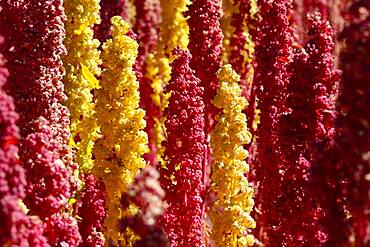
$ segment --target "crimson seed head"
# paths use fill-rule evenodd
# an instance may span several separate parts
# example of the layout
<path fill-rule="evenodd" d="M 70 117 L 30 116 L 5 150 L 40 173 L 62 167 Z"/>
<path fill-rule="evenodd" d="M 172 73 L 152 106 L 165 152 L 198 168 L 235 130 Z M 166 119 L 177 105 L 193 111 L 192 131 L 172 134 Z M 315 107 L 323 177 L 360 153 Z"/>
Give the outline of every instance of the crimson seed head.
<path fill-rule="evenodd" d="M 173 53 L 176 58 L 172 63 L 172 70 L 171 79 L 166 89 L 167 92 L 171 91 L 171 95 L 169 99 L 169 104 L 163 113 L 166 118 L 165 124 L 167 131 L 167 141 L 163 143 L 165 150 L 166 169 L 162 168 L 160 171 L 161 175 L 160 179 L 161 185 L 166 194 L 165 202 L 169 205 L 160 221 L 169 237 L 172 246 L 203 246 L 203 226 L 202 205 L 204 198 L 205 189 L 204 185 L 202 165 L 204 161 L 205 150 L 204 115 L 205 106 L 203 102 L 203 87 L 200 86 L 200 80 L 194 76 L 194 72 L 189 66 L 189 62 L 191 58 L 190 53 L 179 48 L 176 48 Z"/>
<path fill-rule="evenodd" d="M 213 120 L 216 110 L 212 103 L 218 87 L 218 81 L 216 73 L 220 68 L 221 64 L 222 43 L 223 35 L 220 26 L 220 20 L 222 12 L 222 0 L 193 0 L 187 12 L 185 12 L 185 16 L 190 17 L 186 20 L 189 26 L 189 43 L 188 48 L 191 53 L 190 66 L 195 72 L 196 77 L 198 77 L 200 81 L 200 86 L 204 87 L 204 94 L 203 96 L 206 109 L 206 128 L 207 134 L 211 129 L 214 121 Z"/>
<path fill-rule="evenodd" d="M 80 201 L 80 205 L 78 206 L 77 213 L 81 220 L 78 224 L 79 230 L 85 247 L 86 246 L 104 246 L 104 237 L 101 232 L 102 225 L 106 215 L 105 202 L 105 185 L 103 181 L 98 180 L 97 181 L 93 174 L 83 175 L 82 179 L 85 183 L 82 193 Z"/>
<path fill-rule="evenodd" d="M 154 166 L 157 162 L 155 158 L 156 152 L 155 142 L 157 137 L 153 133 L 156 122 L 161 117 L 161 113 L 159 107 L 152 99 L 154 93 L 151 84 L 153 83 L 147 75 L 148 71 L 147 60 L 149 54 L 153 54 L 155 52 L 158 39 L 159 28 L 161 19 L 160 16 L 161 9 L 159 0 L 135 0 L 134 2 L 136 9 L 136 19 L 133 30 L 137 35 L 137 40 L 139 44 L 138 55 L 135 66 L 134 66 L 136 74 L 140 84 L 139 90 L 140 92 L 140 108 L 145 109 L 145 114 L 146 126 L 145 131 L 148 135 L 150 153 L 144 155 L 144 159 Z"/>
<path fill-rule="evenodd" d="M 281 0 L 273 1 L 263 0 L 258 2 L 259 12 L 259 17 L 256 22 L 253 31 L 255 46 L 255 60 L 256 64 L 254 80 L 254 84 L 256 87 L 256 95 L 259 100 L 258 107 L 261 111 L 260 124 L 256 132 L 258 139 L 257 155 L 258 161 L 250 165 L 255 169 L 257 189 L 255 201 L 257 210 L 253 218 L 258 222 L 255 231 L 256 238 L 266 243 L 277 243 L 281 244 L 285 241 L 279 233 L 284 230 L 284 226 L 278 223 L 285 214 L 284 207 L 289 206 L 286 200 L 287 194 L 286 188 L 282 186 L 281 180 L 286 172 L 284 168 L 285 163 L 280 161 L 282 152 L 279 143 L 279 120 L 291 110 L 286 105 L 287 93 L 287 86 L 289 82 L 289 73 L 288 69 L 292 56 L 292 44 L 293 38 L 288 17 L 289 13 L 288 4 L 288 0 Z M 286 194 L 286 198 L 281 196 Z"/>
<path fill-rule="evenodd" d="M 137 175 L 132 183 L 127 187 L 127 193 L 122 194 L 121 199 L 121 205 L 126 209 L 132 203 L 139 207 L 139 211 L 136 215 L 123 218 L 119 222 L 119 227 L 120 231 L 125 231 L 128 227 L 136 233 L 141 239 L 134 243 L 134 246 L 169 246 L 169 242 L 165 233 L 161 226 L 156 224 L 156 219 L 163 213 L 164 207 L 163 199 L 164 197 L 164 192 L 160 186 L 158 179 L 160 174 L 152 167 L 148 167 L 141 171 L 141 173 Z"/>
<path fill-rule="evenodd" d="M 26 181 L 25 172 L 18 159 L 18 149 L 19 131 L 16 122 L 18 119 L 18 115 L 15 111 L 13 100 L 10 96 L 5 93 L 4 89 L 7 83 L 8 71 L 5 66 L 2 54 L 0 52 L 0 219 L 0 246 L 6 246 L 10 244 L 17 246 L 29 245 L 30 246 L 48 246 L 47 242 L 43 234 L 43 226 L 41 221 L 36 217 L 34 218 L 27 216 L 20 204 L 21 200 L 26 196 L 24 192 L 26 185 Z M 0 45 L 2 45 L 3 38 L 0 35 Z"/>
<path fill-rule="evenodd" d="M 46 221 L 53 217 L 53 222 L 63 223 L 66 229 L 70 223 L 69 235 L 56 237 L 63 242 L 65 237 L 72 236 L 70 242 L 78 244 L 80 238 L 78 232 L 76 219 L 65 217 L 60 213 L 66 209 L 67 199 L 73 195 L 76 188 L 76 179 L 73 175 L 76 165 L 72 161 L 72 152 L 68 144 L 70 134 L 68 129 L 69 123 L 69 111 L 63 104 L 66 98 L 61 80 L 64 74 L 62 67 L 61 55 L 66 52 L 63 42 L 65 34 L 63 22 L 65 18 L 62 0 L 32 0 L 28 1 L 0 1 L 0 30 L 4 35 L 5 39 L 1 49 L 7 61 L 7 66 L 9 70 L 9 79 L 12 83 L 6 88 L 14 99 L 15 108 L 19 115 L 18 125 L 20 129 L 21 140 L 19 154 L 19 158 L 26 171 L 27 176 L 26 197 L 24 201 L 30 213 L 40 216 L 41 220 Z M 56 233 L 66 233 L 63 231 L 56 231 Z"/>
<path fill-rule="evenodd" d="M 134 181 L 128 188 L 127 196 L 131 202 L 140 207 L 140 216 L 146 225 L 154 225 L 156 218 L 162 214 L 164 209 L 163 200 L 165 194 L 158 181 L 159 173 L 152 166 L 143 170 L 140 174 L 136 176 Z"/>

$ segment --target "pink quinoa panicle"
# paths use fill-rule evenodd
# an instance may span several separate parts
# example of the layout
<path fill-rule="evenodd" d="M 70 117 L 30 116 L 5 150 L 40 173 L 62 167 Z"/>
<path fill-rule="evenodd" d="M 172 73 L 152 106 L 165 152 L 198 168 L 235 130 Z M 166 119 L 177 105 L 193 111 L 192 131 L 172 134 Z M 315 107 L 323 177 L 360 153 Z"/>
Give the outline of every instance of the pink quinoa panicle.
<path fill-rule="evenodd" d="M 146 56 L 151 53 L 155 51 L 157 45 L 158 35 L 159 28 L 161 20 L 161 11 L 160 4 L 159 0 L 133 0 L 136 8 L 136 17 L 135 24 L 133 29 L 136 34 L 137 32 L 137 39 L 140 45 L 139 50 L 139 57 L 136 59 L 140 61 L 138 62 L 141 64 L 145 63 Z"/>
<path fill-rule="evenodd" d="M 295 38 L 298 43 L 304 43 L 305 36 L 306 30 L 310 28 L 310 21 L 308 16 L 316 12 L 320 13 L 322 19 L 328 20 L 331 26 L 334 30 L 335 41 L 337 41 L 337 35 L 343 28 L 343 19 L 340 13 L 342 6 L 346 4 L 347 0 L 294 0 L 293 3 L 294 9 L 292 12 L 292 22 L 294 26 Z M 335 42 L 333 53 L 334 55 L 334 66 L 338 69 L 338 61 L 340 46 L 340 42 Z"/>
<path fill-rule="evenodd" d="M 105 242 L 103 234 L 101 232 L 102 225 L 106 215 L 105 202 L 105 185 L 103 181 L 98 180 L 91 174 L 82 175 L 82 178 L 85 183 L 81 196 L 80 203 L 77 210 L 78 215 L 81 219 L 78 224 L 82 239 L 82 243 L 79 245 L 85 247 L 92 246 L 104 246 L 104 242 Z"/>
<path fill-rule="evenodd" d="M 188 11 L 184 13 L 188 18 L 187 22 L 189 26 L 189 43 L 188 47 L 192 56 L 190 63 L 190 67 L 195 71 L 195 75 L 200 79 L 201 83 L 200 85 L 204 88 L 204 100 L 206 108 L 206 129 L 207 133 L 211 130 L 214 123 L 213 119 L 217 109 L 213 106 L 212 101 L 215 97 L 218 86 L 218 81 L 216 73 L 221 67 L 221 59 L 223 34 L 220 25 L 220 20 L 222 12 L 222 0 L 193 0 L 191 4 L 188 7 Z"/>
<path fill-rule="evenodd" d="M 312 141 L 316 143 L 319 143 L 326 139 L 333 139 L 335 133 L 334 124 L 336 116 L 335 106 L 338 87 L 339 71 L 334 69 L 334 60 L 333 56 L 334 42 L 334 33 L 332 28 L 327 20 L 323 19 L 319 13 L 314 14 L 309 16 L 310 29 L 308 31 L 308 40 L 304 47 L 309 56 L 308 61 L 309 70 L 313 72 L 306 74 L 311 77 L 312 89 L 314 95 L 313 104 L 314 115 Z"/>
<path fill-rule="evenodd" d="M 67 213 L 56 214 L 52 215 L 48 218 L 46 218 L 45 223 L 45 235 L 47 236 L 49 244 L 52 246 L 78 246 L 81 241 L 81 237 L 78 230 L 78 226 L 76 220 L 71 216 Z"/>
<path fill-rule="evenodd" d="M 331 234 L 328 244 L 341 245 L 350 245 L 349 241 L 354 241 L 354 246 L 368 246 L 370 242 L 370 181 L 368 177 L 370 173 L 369 153 L 370 147 L 370 126 L 369 122 L 370 116 L 369 100 L 370 88 L 370 63 L 368 57 L 370 50 L 369 26 L 370 20 L 370 3 L 366 1 L 352 1 L 344 1 L 343 16 L 345 20 L 343 30 L 339 35 L 339 39 L 346 45 L 342 47 L 340 54 L 340 68 L 342 72 L 337 105 L 338 117 L 336 121 L 337 136 L 335 140 L 335 146 L 330 154 L 323 154 L 322 161 L 326 161 L 325 173 L 327 196 L 332 200 L 327 203 L 330 214 L 327 218 L 325 223 Z M 348 239 L 351 234 L 353 239 Z"/>
<path fill-rule="evenodd" d="M 254 59 L 254 42 L 253 44 L 251 33 L 253 33 L 253 23 L 255 22 L 254 17 L 252 12 L 254 11 L 252 4 L 252 0 L 235 0 L 233 2 L 239 6 L 239 11 L 233 14 L 231 24 L 235 29 L 230 40 L 230 50 L 229 62 L 233 68 L 241 77 L 239 84 L 242 90 L 242 94 L 247 100 L 248 104 L 246 108 L 243 112 L 247 115 L 248 122 L 247 123 L 249 132 L 254 136 L 255 134 L 255 122 L 257 102 L 255 87 L 253 83 L 253 70 L 255 66 Z M 251 142 L 245 145 L 245 148 L 249 151 L 250 155 L 247 159 L 252 163 L 255 156 L 255 142 Z"/>
<path fill-rule="evenodd" d="M 52 131 L 48 123 L 43 117 L 35 121 L 35 133 L 28 135 L 23 143 L 23 158 L 27 161 L 23 164 L 27 172 L 27 179 L 28 185 L 26 189 L 26 197 L 24 201 L 29 209 L 29 214 L 34 215 L 38 215 L 43 221 L 45 225 L 44 235 L 46 236 L 50 245 L 58 245 L 65 242 L 71 246 L 77 246 L 81 239 L 78 229 L 76 220 L 67 213 L 60 213 L 66 206 L 69 197 L 71 196 L 69 178 L 69 171 L 61 159 L 57 152 L 53 151 L 60 149 L 60 144 L 53 139 Z"/>
<path fill-rule="evenodd" d="M 204 131 L 206 148 L 202 168 L 202 185 L 209 187 L 210 181 L 207 174 L 210 173 L 211 153 L 209 141 L 210 132 L 213 128 L 215 124 L 214 118 L 218 110 L 212 102 L 217 92 L 219 82 L 216 73 L 220 69 L 222 64 L 221 57 L 223 49 L 222 45 L 223 35 L 220 23 L 222 12 L 222 0 L 193 0 L 184 14 L 185 17 L 188 17 L 187 22 L 189 29 L 189 41 L 188 48 L 191 54 L 190 63 L 190 68 L 194 70 L 194 74 L 200 81 L 199 86 L 203 88 L 202 98 L 204 103 Z M 206 207 L 205 203 L 202 210 L 204 211 Z"/>
<path fill-rule="evenodd" d="M 10 244 L 13 246 L 21 246 L 25 244 L 32 246 L 48 246 L 46 239 L 43 236 L 43 227 L 42 222 L 35 217 L 29 217 L 21 207 L 19 203 L 25 197 L 24 189 L 26 185 L 26 180 L 24 170 L 17 157 L 18 150 L 19 132 L 16 122 L 18 119 L 18 115 L 15 110 L 13 99 L 3 90 L 7 83 L 8 72 L 4 65 L 3 57 L 0 53 L 0 219 L 0 246 L 6 246 Z M 3 39 L 0 35 L 0 44 L 3 44 Z"/>
<path fill-rule="evenodd" d="M 101 6 L 100 12 L 101 22 L 99 25 L 95 25 L 94 28 L 94 37 L 100 41 L 102 43 L 111 38 L 111 24 L 110 19 L 114 16 L 120 16 L 124 19 L 127 19 L 128 15 L 127 11 L 128 7 L 127 4 L 127 0 L 101 0 L 100 3 L 100 8 Z"/>
<path fill-rule="evenodd" d="M 327 230 L 321 225 L 321 221 L 327 212 L 321 206 L 319 197 L 314 194 L 320 189 L 315 187 L 312 171 L 320 169 L 320 165 L 316 164 L 317 154 L 324 145 L 330 142 L 334 137 L 335 101 L 338 73 L 334 68 L 332 53 L 334 46 L 332 29 L 326 20 L 322 20 L 319 13 L 309 16 L 310 27 L 307 33 L 307 41 L 304 47 L 296 47 L 294 51 L 294 59 L 290 67 L 291 75 L 288 93 L 287 105 L 290 109 L 290 113 L 282 116 L 280 120 L 279 139 L 279 148 L 284 151 L 279 156 L 281 179 L 279 184 L 284 192 L 278 199 L 275 210 L 277 215 L 281 217 L 277 219 L 282 226 L 275 231 L 268 230 L 271 241 L 280 240 L 277 242 L 290 246 L 300 246 L 309 244 L 313 246 L 322 246 L 328 239 Z"/>
<path fill-rule="evenodd" d="M 52 122 L 53 135 L 60 143 L 67 144 L 69 133 L 67 127 L 69 124 L 69 114 L 67 108 L 62 105 L 66 98 L 63 85 L 61 81 L 62 76 L 64 75 L 60 56 L 66 52 L 63 43 L 65 34 L 63 22 L 65 18 L 64 11 L 61 0 L 42 1 L 33 0 L 26 3 L 22 1 L 2 1 L 1 4 L 2 9 L 1 14 L 2 31 L 6 39 L 4 49 L 4 55 L 7 60 L 7 65 L 10 74 L 9 78 L 13 83 L 9 86 L 9 90 L 14 99 L 16 108 L 20 116 L 19 124 L 22 138 L 33 132 L 33 122 L 41 116 Z M 63 156 L 69 155 L 69 150 L 68 145 L 64 145 Z"/>
<path fill-rule="evenodd" d="M 128 195 L 131 201 L 140 208 L 140 216 L 145 224 L 149 225 L 153 225 L 158 217 L 161 215 L 164 209 L 163 199 L 165 195 L 164 190 L 160 186 L 158 179 L 159 179 L 159 174 L 156 169 L 152 167 L 149 167 L 141 171 L 141 173 L 136 176 L 134 182 L 128 186 Z"/>
<path fill-rule="evenodd" d="M 135 177 L 135 179 L 128 187 L 128 191 L 121 196 L 121 204 L 123 208 L 127 208 L 130 202 L 134 203 L 135 205 L 139 207 L 139 211 L 136 215 L 121 219 L 120 224 L 120 228 L 123 229 L 129 226 L 141 239 L 134 242 L 133 246 L 138 247 L 169 247 L 169 241 L 162 227 L 156 222 L 158 217 L 161 216 L 165 208 L 163 201 L 164 197 L 164 192 L 159 183 L 159 172 L 153 167 L 148 167 Z"/>
<path fill-rule="evenodd" d="M 203 229 L 203 215 L 202 210 L 204 198 L 205 190 L 203 179 L 203 166 L 205 149 L 204 116 L 205 107 L 203 99 L 203 88 L 200 84 L 200 80 L 195 77 L 194 72 L 189 66 L 189 62 L 191 58 L 190 53 L 179 48 L 173 50 L 176 58 L 171 64 L 172 68 L 171 80 L 166 88 L 167 92 L 171 91 L 168 107 L 164 110 L 164 116 L 166 117 L 165 126 L 167 130 L 167 141 L 163 142 L 165 149 L 165 158 L 167 167 L 160 170 L 161 175 L 160 179 L 162 187 L 166 194 L 165 201 L 169 206 L 160 221 L 169 237 L 172 246 L 204 246 L 203 240 L 204 236 Z"/>
<path fill-rule="evenodd" d="M 147 124 L 145 130 L 148 135 L 148 137 L 150 152 L 144 156 L 147 161 L 154 165 L 157 163 L 155 159 L 156 148 L 154 142 L 153 129 L 155 125 L 155 119 L 160 119 L 161 114 L 158 106 L 152 100 L 153 91 L 150 79 L 146 77 L 147 67 L 146 60 L 149 54 L 153 54 L 156 48 L 158 39 L 159 28 L 161 20 L 161 9 L 159 0 L 135 0 L 134 2 L 136 9 L 136 21 L 133 29 L 137 36 L 137 41 L 139 44 L 138 56 L 136 61 L 135 68 L 140 85 L 139 89 L 140 91 L 140 108 L 145 109 L 145 119 Z"/>
<path fill-rule="evenodd" d="M 21 136 L 25 138 L 34 131 L 36 120 L 43 116 L 49 123 L 53 138 L 57 142 L 62 146 L 57 150 L 62 158 L 67 164 L 68 168 L 72 170 L 76 169 L 76 165 L 71 162 L 71 150 L 68 145 L 68 141 L 70 134 L 68 130 L 69 122 L 69 113 L 67 108 L 62 105 L 66 99 L 63 85 L 61 79 L 64 74 L 62 66 L 61 55 L 66 52 L 63 43 L 65 32 L 63 23 L 65 16 L 62 1 L 58 0 L 48 1 L 44 0 L 40 1 L 33 0 L 28 3 L 13 1 L 4 1 L 0 2 L 2 9 L 0 16 L 3 25 L 2 29 L 5 37 L 4 55 L 7 60 L 7 66 L 9 70 L 9 80 L 13 82 L 8 87 L 9 93 L 13 96 L 16 108 L 20 118 L 18 122 Z M 20 151 L 20 157 L 22 161 L 22 145 Z M 44 8 L 38 8 L 41 4 Z"/>
<path fill-rule="evenodd" d="M 46 247 L 50 246 L 44 236 L 44 226 L 38 217 L 32 216 L 27 216 L 24 210 L 20 207 L 19 203 L 20 201 L 19 197 L 12 195 L 8 195 L 4 196 L 0 196 L 0 215 L 1 219 L 0 228 L 0 246 L 35 246 Z"/>
<path fill-rule="evenodd" d="M 48 121 L 41 117 L 40 119 L 35 121 L 34 126 L 34 132 L 26 137 L 22 144 L 23 153 L 22 157 L 25 161 L 23 165 L 27 172 L 28 185 L 26 189 L 27 198 L 26 196 L 25 203 L 29 209 L 31 214 L 39 215 L 43 219 L 59 212 L 67 201 L 71 194 L 70 195 L 69 173 L 58 152 L 53 151 L 60 149 L 61 145 L 55 141 Z"/>
<path fill-rule="evenodd" d="M 128 218 L 120 221 L 119 226 L 123 231 L 127 227 L 129 227 L 141 238 L 132 243 L 132 247 L 170 247 L 170 243 L 168 238 L 162 226 L 156 224 L 152 225 L 148 225 L 144 222 L 142 217 L 138 214 Z M 125 195 L 122 195 L 122 199 L 125 198 Z"/>
<path fill-rule="evenodd" d="M 4 88 L 7 83 L 8 71 L 4 66 L 3 57 L 0 53 L 0 107 L 1 105 L 0 112 L 0 152 L 2 152 L 1 159 L 1 178 L 2 180 L 0 190 L 0 195 L 4 196 L 8 193 L 22 199 L 25 195 L 24 192 L 24 188 L 26 184 L 25 176 L 23 168 L 21 167 L 17 158 L 19 135 L 19 130 L 16 124 L 19 115 L 16 113 L 12 98 L 5 93 Z M 2 39 L 0 35 L 0 43 Z"/>
<path fill-rule="evenodd" d="M 252 56 L 251 49 L 245 48 L 247 44 L 249 46 L 246 35 L 246 25 L 250 25 L 247 27 L 248 29 L 252 26 L 249 24 L 254 22 L 251 19 L 251 0 L 234 0 L 234 4 L 239 4 L 239 11 L 233 14 L 231 24 L 235 29 L 230 39 L 231 53 L 229 57 L 229 62 L 232 66 L 235 71 L 241 76 L 241 80 L 239 83 L 242 89 L 242 93 L 248 101 L 250 97 L 250 85 L 248 85 L 248 77 L 250 77 L 250 69 L 253 65 L 252 60 L 246 62 L 246 57 Z"/>
<path fill-rule="evenodd" d="M 26 2 L 22 1 L 0 1 L 1 10 L 0 15 L 1 31 L 6 39 L 1 49 L 7 61 L 6 65 L 9 70 L 9 79 L 12 83 L 7 86 L 9 93 L 14 99 L 15 107 L 19 115 L 18 124 L 21 138 L 19 154 L 20 161 L 25 169 L 27 181 L 25 203 L 31 214 L 39 216 L 42 221 L 47 222 L 51 217 L 56 218 L 60 216 L 60 220 L 67 220 L 66 227 L 70 226 L 69 231 L 75 231 L 71 236 L 71 240 L 63 238 L 68 236 L 58 236 L 61 242 L 66 241 L 70 243 L 78 242 L 80 237 L 76 227 L 77 223 L 75 219 L 62 216 L 61 212 L 66 209 L 69 197 L 74 195 L 76 187 L 76 180 L 73 174 L 77 167 L 72 161 L 72 152 L 68 144 L 70 134 L 68 130 L 69 122 L 69 113 L 67 108 L 62 105 L 66 98 L 61 80 L 63 73 L 61 55 L 66 52 L 63 43 L 65 34 L 63 21 L 66 18 L 61 0 L 31 0 Z"/>
<path fill-rule="evenodd" d="M 68 214 L 60 212 L 66 208 L 67 202 L 71 195 L 69 179 L 70 175 L 65 163 L 63 162 L 59 153 L 54 151 L 60 149 L 61 145 L 54 139 L 49 122 L 43 118 L 40 118 L 34 122 L 34 133 L 27 136 L 23 143 L 23 164 L 27 173 L 27 179 L 28 185 L 26 189 L 26 197 L 24 201 L 29 209 L 29 214 L 37 215 L 45 222 L 45 235 L 52 246 L 64 242 L 73 246 L 78 245 L 81 239 L 77 226 L 76 220 Z"/>
<path fill-rule="evenodd" d="M 289 0 L 278 0 L 274 1 L 262 0 L 258 4 L 260 18 L 256 21 L 254 34 L 256 46 L 255 54 L 256 58 L 256 64 L 254 82 L 261 112 L 260 119 L 260 123 L 256 134 L 258 138 L 257 156 L 258 160 L 251 166 L 255 173 L 254 181 L 257 186 L 255 199 L 256 207 L 254 218 L 258 222 L 254 233 L 256 238 L 267 244 L 269 241 L 269 235 L 286 226 L 279 225 L 280 218 L 285 216 L 278 214 L 278 198 L 285 193 L 280 184 L 281 174 L 278 172 L 285 166 L 279 161 L 282 151 L 279 146 L 278 133 L 279 125 L 279 121 L 282 115 L 289 112 L 286 102 L 287 94 L 287 87 L 290 75 L 288 69 L 292 59 L 292 30 L 288 21 L 289 9 Z M 284 239 L 271 239 L 271 241 L 281 243 Z"/>

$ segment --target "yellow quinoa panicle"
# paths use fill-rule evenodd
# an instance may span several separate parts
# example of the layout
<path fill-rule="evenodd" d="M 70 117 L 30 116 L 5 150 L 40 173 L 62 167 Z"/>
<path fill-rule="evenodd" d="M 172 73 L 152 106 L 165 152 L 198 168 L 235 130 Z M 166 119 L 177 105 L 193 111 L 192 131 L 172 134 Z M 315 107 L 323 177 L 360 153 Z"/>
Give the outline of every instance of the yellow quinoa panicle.
<path fill-rule="evenodd" d="M 112 39 L 109 39 L 103 46 L 102 58 L 103 62 L 103 68 L 101 84 L 102 88 L 97 91 L 97 100 L 96 107 L 98 123 L 101 127 L 101 137 L 96 143 L 94 148 L 95 162 L 95 173 L 105 181 L 107 189 L 106 199 L 107 217 L 104 223 L 105 236 L 117 242 L 119 240 L 123 241 L 125 246 L 130 246 L 136 238 L 130 231 L 120 233 L 118 227 L 118 219 L 136 213 L 137 209 L 132 206 L 124 212 L 120 207 L 120 202 L 121 194 L 125 191 L 127 186 L 146 164 L 142 156 L 144 153 L 148 152 L 148 140 L 147 135 L 143 130 L 146 124 L 144 118 L 145 112 L 139 108 L 139 84 L 134 73 L 133 68 L 138 52 L 138 45 L 136 41 L 126 35 L 130 27 L 128 23 L 123 21 L 121 17 L 115 16 L 111 20 L 113 26 L 112 33 Z"/>
<path fill-rule="evenodd" d="M 187 0 L 160 0 L 162 8 L 162 21 L 161 28 L 160 41 L 159 47 L 163 47 L 162 48 L 166 54 L 171 56 L 170 58 L 171 62 L 173 59 L 172 55 L 172 51 L 178 46 L 184 49 L 187 47 L 189 40 L 188 36 L 189 30 L 186 20 L 183 14 L 187 9 L 187 5 L 189 5 L 191 1 Z"/>
<path fill-rule="evenodd" d="M 251 135 L 247 128 L 247 120 L 245 114 L 241 113 L 247 104 L 245 98 L 241 96 L 241 90 L 238 84 L 240 77 L 233 69 L 230 64 L 224 66 L 219 70 L 218 75 L 220 82 L 220 86 L 214 101 L 214 105 L 223 110 L 216 118 L 217 124 L 211 134 L 211 145 L 213 157 L 212 172 L 212 182 L 211 189 L 217 194 L 217 199 L 210 212 L 210 216 L 213 227 L 211 236 L 215 241 L 217 246 L 223 247 L 232 246 L 252 246 L 254 241 L 252 236 L 248 234 L 248 229 L 255 228 L 255 221 L 250 215 L 254 203 L 253 198 L 253 190 L 249 185 L 247 180 L 244 174 L 249 172 L 249 167 L 245 160 L 249 154 L 242 146 L 251 141 Z"/>
<path fill-rule="evenodd" d="M 69 109 L 71 114 L 70 118 L 71 122 L 70 128 L 71 132 L 70 146 L 76 150 L 76 161 L 82 171 L 87 172 L 91 170 L 93 163 L 91 156 L 94 143 L 98 136 L 97 132 L 98 128 L 95 118 L 95 107 L 91 90 L 99 88 L 99 81 L 95 78 L 101 74 L 99 66 L 101 64 L 100 55 L 98 48 L 100 44 L 99 41 L 93 38 L 93 25 L 100 23 L 99 8 L 99 0 L 64 0 L 64 6 L 67 17 L 65 24 L 66 36 L 64 43 L 68 52 L 63 58 L 64 67 L 66 71 L 66 75 L 63 80 L 66 93 L 68 97 L 66 104 Z"/>

